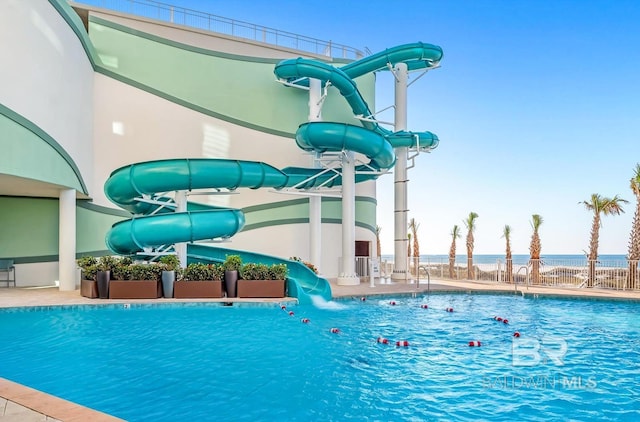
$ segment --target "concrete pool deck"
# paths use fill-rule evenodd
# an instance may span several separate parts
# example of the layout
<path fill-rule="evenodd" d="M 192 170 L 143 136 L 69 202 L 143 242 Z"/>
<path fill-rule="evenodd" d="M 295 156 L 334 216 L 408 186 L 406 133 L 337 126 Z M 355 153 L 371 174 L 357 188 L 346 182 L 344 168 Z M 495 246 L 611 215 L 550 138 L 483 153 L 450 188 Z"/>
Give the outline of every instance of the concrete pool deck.
<path fill-rule="evenodd" d="M 334 298 L 363 297 L 385 295 L 457 292 L 509 293 L 533 297 L 540 296 L 579 297 L 584 298 L 640 301 L 640 291 L 627 291 L 592 288 L 533 286 L 526 286 L 501 283 L 476 281 L 434 280 L 427 284 L 423 280 L 419 286 L 415 283 L 395 282 L 384 284 L 376 284 L 372 288 L 368 281 L 352 286 L 339 286 L 331 279 L 332 290 Z M 104 422 L 122 420 L 111 416 L 50 395 L 2 378 L 0 378 L 0 422 L 59 421 L 89 421 Z M 207 299 L 150 299 L 136 300 L 132 299 L 112 300 L 89 299 L 81 296 L 79 290 L 71 291 L 59 291 L 57 287 L 36 287 L 0 288 L 0 308 L 70 305 L 95 305 L 121 303 L 166 303 L 189 302 L 279 303 L 296 301 L 293 299 L 241 299 L 237 298 Z"/>

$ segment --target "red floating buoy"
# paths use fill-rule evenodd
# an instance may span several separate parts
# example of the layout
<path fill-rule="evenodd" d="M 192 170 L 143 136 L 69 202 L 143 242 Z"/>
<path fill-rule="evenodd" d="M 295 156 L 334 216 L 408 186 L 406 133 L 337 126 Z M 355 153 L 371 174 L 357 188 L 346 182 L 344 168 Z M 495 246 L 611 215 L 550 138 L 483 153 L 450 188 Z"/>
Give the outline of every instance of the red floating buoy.
<path fill-rule="evenodd" d="M 520 334 L 517 330 L 515 333 L 514 331 L 513 337 L 520 337 Z"/>
<path fill-rule="evenodd" d="M 389 304 L 393 306 L 397 305 L 396 304 L 396 302 L 394 301 L 390 301 Z"/>
<path fill-rule="evenodd" d="M 504 319 L 502 322 L 505 324 L 508 324 L 509 323 L 508 319 Z"/>
<path fill-rule="evenodd" d="M 384 344 L 389 344 L 389 343 L 388 339 L 380 337 L 377 338 L 377 343 Z"/>
<path fill-rule="evenodd" d="M 503 318 L 498 316 L 494 316 L 494 320 L 499 321 L 503 321 Z"/>
<path fill-rule="evenodd" d="M 286 310 L 286 306 L 285 305 L 281 305 L 281 309 L 284 310 Z"/>
<path fill-rule="evenodd" d="M 446 308 L 446 310 L 445 308 L 446 312 L 453 312 L 454 311 L 453 308 Z"/>
<path fill-rule="evenodd" d="M 479 347 L 481 346 L 481 342 L 479 341 L 471 341 L 467 344 L 471 347 Z"/>
<path fill-rule="evenodd" d="M 331 328 L 330 331 L 332 333 L 338 333 L 341 331 L 337 328 Z"/>
<path fill-rule="evenodd" d="M 409 342 L 405 340 L 401 340 L 403 341 L 397 341 L 396 344 L 397 347 L 407 347 L 409 346 Z"/>
<path fill-rule="evenodd" d="M 426 304 L 422 304 L 421 307 L 423 309 L 428 309 L 428 305 Z"/>
<path fill-rule="evenodd" d="M 301 321 L 303 323 L 308 323 L 311 321 L 307 318 L 302 318 Z"/>
<path fill-rule="evenodd" d="M 288 313 L 291 317 L 292 315 L 293 317 L 294 313 L 293 311 L 289 311 Z"/>

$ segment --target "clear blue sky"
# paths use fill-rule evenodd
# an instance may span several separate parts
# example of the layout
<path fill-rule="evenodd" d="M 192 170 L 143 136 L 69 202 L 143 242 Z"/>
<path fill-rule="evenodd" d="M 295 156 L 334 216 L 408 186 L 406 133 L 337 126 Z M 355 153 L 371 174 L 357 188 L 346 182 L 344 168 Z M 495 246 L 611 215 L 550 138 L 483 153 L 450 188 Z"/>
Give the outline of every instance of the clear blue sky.
<path fill-rule="evenodd" d="M 440 146 L 430 154 L 422 154 L 409 174 L 409 217 L 418 220 L 421 254 L 448 254 L 452 226 L 461 225 L 463 238 L 458 241 L 458 252 L 465 254 L 463 221 L 470 211 L 478 212 L 475 254 L 504 253 L 503 225 L 511 225 L 513 253 L 527 255 L 531 232 L 531 214 L 539 214 L 545 219 L 540 231 L 543 254 L 579 254 L 588 249 L 592 215 L 577 203 L 588 199 L 593 192 L 609 197 L 617 194 L 630 201 L 623 215 L 603 218 L 599 254 L 626 253 L 635 204 L 629 185 L 635 164 L 640 161 L 640 5 L 637 0 L 596 1 L 534 0 L 374 0 L 364 1 L 326 0 L 321 2 L 233 0 L 221 1 L 165 0 L 176 5 L 343 44 L 375 52 L 401 44 L 419 41 L 440 45 L 445 53 L 440 67 L 420 79 L 409 89 L 408 130 L 431 130 L 441 138 Z M 378 184 L 378 223 L 382 228 L 383 254 L 393 254 L 393 175 L 385 175 Z M 379 74 L 377 89 L 377 110 L 393 103 L 393 87 L 388 75 Z"/>

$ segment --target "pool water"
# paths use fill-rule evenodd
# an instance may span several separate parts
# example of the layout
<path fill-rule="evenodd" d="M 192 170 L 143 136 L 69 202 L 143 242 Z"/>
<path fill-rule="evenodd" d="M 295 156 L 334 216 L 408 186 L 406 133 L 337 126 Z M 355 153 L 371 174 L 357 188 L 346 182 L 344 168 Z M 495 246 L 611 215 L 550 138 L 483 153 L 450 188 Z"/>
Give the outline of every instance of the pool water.
<path fill-rule="evenodd" d="M 429 297 L 359 298 L 331 302 L 322 306 L 293 306 L 286 310 L 269 306 L 169 306 L 93 307 L 39 311 L 1 311 L 0 376 L 131 421 L 222 420 L 324 421 L 375 420 L 630 420 L 640 420 L 640 303 L 541 298 L 535 299 L 504 295 L 435 294 Z M 396 347 L 395 341 L 408 341 L 409 347 Z M 480 341 L 481 347 L 469 347 L 469 341 Z M 509 320 L 508 325 L 494 319 L 495 315 Z M 378 337 L 389 339 L 389 344 L 377 343 Z"/>

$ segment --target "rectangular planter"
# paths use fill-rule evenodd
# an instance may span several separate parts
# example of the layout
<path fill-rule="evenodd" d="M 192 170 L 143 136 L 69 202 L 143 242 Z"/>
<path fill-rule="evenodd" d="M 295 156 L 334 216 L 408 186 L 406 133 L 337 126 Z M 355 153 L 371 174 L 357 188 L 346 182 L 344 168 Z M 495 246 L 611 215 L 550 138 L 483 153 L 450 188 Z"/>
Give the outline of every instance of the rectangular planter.
<path fill-rule="evenodd" d="M 237 285 L 237 296 L 243 298 L 278 298 L 285 297 L 285 280 L 247 280 L 239 279 Z"/>
<path fill-rule="evenodd" d="M 174 298 L 219 298 L 223 297 L 222 282 L 221 280 L 212 280 L 208 281 L 178 281 L 174 283 Z"/>
<path fill-rule="evenodd" d="M 161 282 L 154 280 L 111 280 L 109 284 L 109 299 L 156 299 L 162 296 Z"/>
<path fill-rule="evenodd" d="M 80 289 L 81 296 L 89 298 L 98 298 L 97 281 L 93 280 L 86 280 L 82 279 Z"/>

